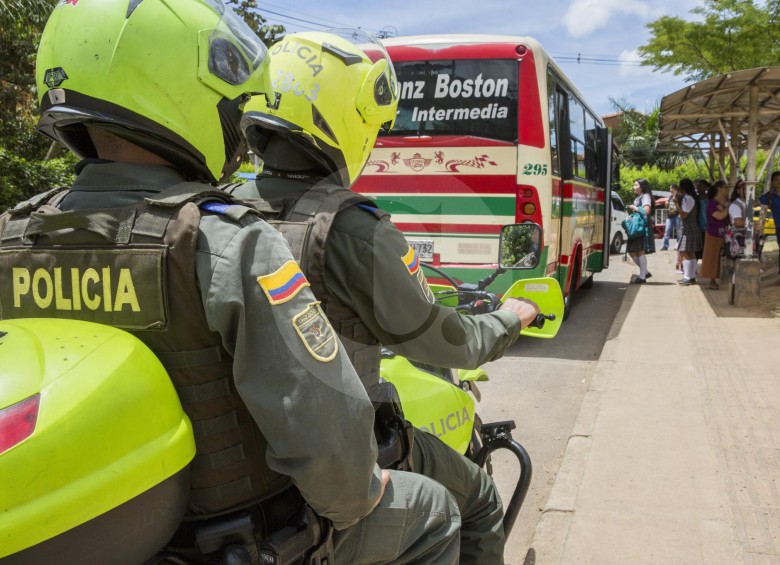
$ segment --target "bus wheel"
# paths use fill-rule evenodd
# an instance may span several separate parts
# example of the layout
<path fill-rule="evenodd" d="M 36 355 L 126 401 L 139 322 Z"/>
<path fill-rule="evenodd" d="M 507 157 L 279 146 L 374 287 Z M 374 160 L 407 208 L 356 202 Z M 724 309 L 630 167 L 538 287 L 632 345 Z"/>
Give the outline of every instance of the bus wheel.
<path fill-rule="evenodd" d="M 563 319 L 564 321 L 568 319 L 571 313 L 576 286 L 576 282 L 579 276 L 579 267 L 578 266 L 572 274 L 569 286 L 568 292 L 564 299 L 564 310 Z"/>
<path fill-rule="evenodd" d="M 580 288 L 583 289 L 591 289 L 593 286 L 594 282 L 593 275 L 591 275 L 581 283 Z"/>

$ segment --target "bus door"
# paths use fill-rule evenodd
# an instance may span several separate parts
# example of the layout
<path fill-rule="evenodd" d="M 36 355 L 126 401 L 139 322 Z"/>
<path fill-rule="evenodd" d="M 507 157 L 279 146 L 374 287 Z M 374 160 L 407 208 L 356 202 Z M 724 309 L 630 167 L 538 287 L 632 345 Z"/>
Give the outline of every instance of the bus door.
<path fill-rule="evenodd" d="M 609 267 L 610 254 L 611 232 L 611 220 L 612 216 L 611 205 L 611 192 L 613 180 L 613 159 L 617 157 L 613 153 L 613 148 L 612 135 L 608 128 L 597 127 L 597 131 L 599 170 L 598 186 L 605 188 L 604 236 L 603 253 L 603 268 Z"/>
<path fill-rule="evenodd" d="M 556 231 L 557 249 L 556 259 L 557 264 L 556 276 L 565 294 L 567 291 L 566 271 L 572 265 L 562 265 L 562 255 L 570 255 L 571 247 L 569 227 L 569 218 L 566 213 L 566 204 L 565 200 L 566 184 L 572 182 L 571 154 L 569 149 L 568 116 L 568 100 L 566 92 L 555 83 L 553 98 L 558 149 L 557 153 L 558 167 L 560 178 L 558 185 L 553 187 L 552 194 L 553 204 L 553 210 L 557 210 L 557 223 L 553 224 Z M 574 261 L 570 256 L 569 261 Z"/>

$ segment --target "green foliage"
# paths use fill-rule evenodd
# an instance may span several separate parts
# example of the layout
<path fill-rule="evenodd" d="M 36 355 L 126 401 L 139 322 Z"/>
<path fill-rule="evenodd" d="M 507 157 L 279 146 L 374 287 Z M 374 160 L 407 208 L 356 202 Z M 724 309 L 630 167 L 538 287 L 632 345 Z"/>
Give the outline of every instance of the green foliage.
<path fill-rule="evenodd" d="M 236 13 L 242 17 L 247 24 L 260 38 L 269 47 L 273 44 L 282 39 L 285 33 L 285 28 L 281 25 L 269 25 L 266 20 L 258 11 L 258 5 L 256 0 L 229 0 L 225 3 L 230 6 Z"/>
<path fill-rule="evenodd" d="M 671 184 L 678 184 L 681 179 L 686 178 L 693 180 L 702 179 L 712 180 L 706 163 L 693 157 L 689 157 L 673 169 L 665 169 L 655 165 L 646 164 L 639 167 L 624 163 L 620 166 L 620 185 L 619 194 L 624 202 L 632 202 L 635 197 L 633 190 L 634 181 L 641 178 L 647 179 L 653 191 L 668 191 Z M 771 171 L 767 170 L 756 185 L 756 194 L 762 194 L 767 178 L 771 175 Z M 757 167 L 759 171 L 768 157 L 764 151 L 759 150 L 757 154 Z M 746 165 L 746 157 L 740 161 L 740 169 L 738 176 L 744 178 L 744 172 Z M 727 163 L 725 170 L 727 179 L 730 173 L 730 168 Z M 716 171 L 715 179 L 722 177 L 720 173 Z M 780 164 L 776 162 L 775 169 Z"/>
<path fill-rule="evenodd" d="M 0 146 L 0 213 L 15 204 L 36 194 L 55 187 L 69 185 L 73 182 L 73 167 L 77 159 L 70 154 L 44 162 L 39 160 L 28 160 Z"/>
<path fill-rule="evenodd" d="M 0 146 L 16 153 L 27 159 L 42 159 L 45 155 L 50 143 L 34 131 L 36 116 L 35 61 L 36 48 L 48 15 L 56 4 L 56 0 L 12 0 L 4 4 L 4 9 L 0 11 Z"/>
<path fill-rule="evenodd" d="M 635 167 L 641 167 L 645 165 L 654 165 L 664 169 L 670 169 L 680 164 L 686 159 L 686 155 L 681 152 L 666 151 L 660 152 L 656 148 L 660 127 L 660 107 L 657 103 L 649 112 L 643 113 L 637 110 L 635 106 L 624 100 L 610 99 L 614 108 L 621 114 L 620 124 L 613 129 L 613 139 L 620 149 L 622 161 Z"/>
<path fill-rule="evenodd" d="M 650 41 L 638 49 L 645 65 L 684 76 L 688 81 L 697 81 L 731 71 L 756 67 L 777 65 L 780 60 L 780 0 L 768 0 L 759 3 L 754 0 L 704 0 L 703 4 L 691 10 L 696 21 L 687 21 L 677 17 L 664 16 L 648 25 L 651 35 Z"/>

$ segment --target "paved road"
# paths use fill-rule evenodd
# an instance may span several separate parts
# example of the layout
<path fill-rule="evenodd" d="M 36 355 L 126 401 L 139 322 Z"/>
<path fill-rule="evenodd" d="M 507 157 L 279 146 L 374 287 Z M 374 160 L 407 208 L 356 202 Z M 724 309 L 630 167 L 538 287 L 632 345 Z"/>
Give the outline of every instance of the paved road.
<path fill-rule="evenodd" d="M 477 410 L 484 422 L 514 419 L 517 425 L 514 435 L 530 452 L 534 468 L 532 484 L 507 546 L 506 563 L 514 565 L 522 563 L 551 488 L 564 450 L 598 359 L 624 295 L 631 273 L 638 270 L 630 263 L 622 263 L 622 255 L 613 255 L 610 268 L 596 275 L 593 289 L 579 291 L 576 296 L 573 312 L 555 339 L 549 340 L 522 337 L 501 359 L 485 366 L 492 381 L 480 385 L 482 401 Z M 503 499 L 508 500 L 517 477 L 517 464 L 511 455 L 494 457 L 494 475 Z"/>

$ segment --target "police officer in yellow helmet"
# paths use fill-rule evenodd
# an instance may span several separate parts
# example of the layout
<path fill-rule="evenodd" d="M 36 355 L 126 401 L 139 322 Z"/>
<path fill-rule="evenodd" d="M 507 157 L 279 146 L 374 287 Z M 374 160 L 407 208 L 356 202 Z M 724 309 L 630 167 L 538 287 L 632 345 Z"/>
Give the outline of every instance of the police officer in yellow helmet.
<path fill-rule="evenodd" d="M 252 151 L 264 161 L 257 180 L 225 189 L 240 197 L 254 200 L 267 216 L 288 222 L 279 225 L 301 262 L 313 290 L 342 341 L 372 400 L 385 393 L 379 385 L 380 345 L 413 359 L 445 367 L 472 368 L 499 357 L 539 312 L 534 303 L 512 300 L 496 313 L 467 317 L 460 316 L 455 310 L 435 304 L 421 269 L 414 269 L 415 253 L 388 217 L 367 199 L 348 190 L 364 167 L 380 128 L 394 123 L 398 99 L 398 87 L 391 62 L 380 42 L 357 30 L 336 30 L 328 33 L 302 33 L 289 35 L 272 47 L 271 77 L 275 98 L 256 97 L 246 106 L 241 125 Z M 412 447 L 411 469 L 443 483 L 457 499 L 462 518 L 460 563 L 503 563 L 502 505 L 491 478 L 484 471 L 428 433 L 416 429 Z"/>
<path fill-rule="evenodd" d="M 0 310 L 4 318 L 49 317 L 81 319 L 121 327 L 140 337 L 162 360 L 193 423 L 197 453 L 192 465 L 186 530 L 176 542 L 186 544 L 207 518 L 218 519 L 236 510 L 266 518 L 265 531 L 284 526 L 300 495 L 317 513 L 333 523 L 340 549 L 336 562 L 455 563 L 460 519 L 453 498 L 436 482 L 409 473 L 383 471 L 377 466 L 372 404 L 283 238 L 254 211 L 212 187 L 238 167 L 242 141 L 238 124 L 244 103 L 254 94 L 268 92 L 266 48 L 242 20 L 218 0 L 68 0 L 56 5 L 43 34 L 36 61 L 41 113 L 39 130 L 81 156 L 74 185 L 36 196 L 0 216 Z M 58 299 L 42 300 L 36 288 L 18 288 L 11 296 L 8 281 L 25 269 L 48 274 Z"/>

